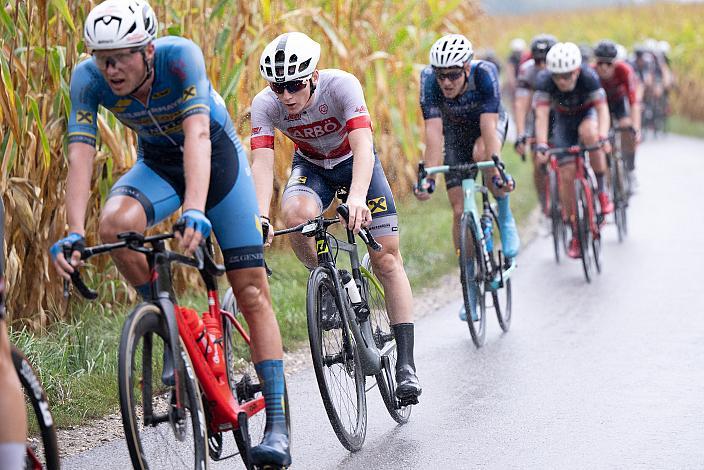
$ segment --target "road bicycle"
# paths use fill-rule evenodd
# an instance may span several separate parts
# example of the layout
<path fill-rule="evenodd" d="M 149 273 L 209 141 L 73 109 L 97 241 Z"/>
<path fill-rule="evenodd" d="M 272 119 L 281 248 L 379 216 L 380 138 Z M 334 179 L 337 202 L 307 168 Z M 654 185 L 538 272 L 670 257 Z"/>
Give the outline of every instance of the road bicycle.
<path fill-rule="evenodd" d="M 25 470 L 58 470 L 60 466 L 58 447 L 55 425 L 49 407 L 47 397 L 40 380 L 27 358 L 16 346 L 10 344 L 10 353 L 12 362 L 21 384 L 27 406 L 31 408 L 27 414 L 29 433 L 26 451 Z M 4 205 L 0 197 L 0 244 L 4 239 Z M 4 270 L 5 266 L 4 253 L 0 245 L 0 282 L 4 287 Z M 4 292 L 0 292 L 0 320 L 5 317 L 5 297 Z"/>
<path fill-rule="evenodd" d="M 462 181 L 462 188 L 464 195 L 464 209 L 460 222 L 460 249 L 459 258 L 461 282 L 468 327 L 474 345 L 478 348 L 484 344 L 486 335 L 486 310 L 494 308 L 501 328 L 505 333 L 509 330 L 512 316 L 512 300 L 511 277 L 516 268 L 516 259 L 506 259 L 499 248 L 500 232 L 496 211 L 489 202 L 488 189 L 484 184 L 477 184 L 475 179 L 479 169 L 497 168 L 504 183 L 508 183 L 503 164 L 495 155 L 491 161 L 438 166 L 426 168 L 424 162 L 419 162 L 417 188 L 424 187 L 426 177 L 435 174 L 453 172 L 463 172 L 469 176 Z M 478 211 L 475 197 L 477 193 L 481 195 L 482 203 L 482 213 Z"/>
<path fill-rule="evenodd" d="M 610 176 L 612 198 L 614 206 L 614 218 L 617 229 L 619 243 L 623 241 L 627 235 L 627 211 L 631 190 L 624 160 L 621 148 L 623 135 L 627 132 L 635 136 L 635 129 L 631 126 L 625 127 L 615 127 L 610 130 L 609 135 L 613 151 L 608 157 Z"/>
<path fill-rule="evenodd" d="M 308 282 L 306 307 L 309 339 L 313 364 L 320 393 L 329 420 L 338 439 L 345 448 L 353 452 L 360 450 L 366 437 L 367 419 L 366 392 L 377 385 L 387 410 L 395 421 L 402 424 L 408 421 L 412 405 L 417 403 L 417 399 L 399 400 L 395 395 L 396 345 L 385 304 L 383 288 L 374 274 L 367 253 L 360 264 L 354 233 L 346 228 L 347 241 L 339 240 L 327 231 L 329 227 L 340 222 L 338 218 L 328 219 L 322 215 L 295 227 L 274 232 L 275 237 L 292 233 L 300 233 L 315 240 L 318 266 L 311 271 Z M 359 237 L 373 250 L 380 251 L 381 247 L 365 227 L 359 231 Z M 349 254 L 351 273 L 337 267 L 337 258 L 340 251 Z M 336 210 L 346 221 L 349 213 L 346 204 L 341 204 Z M 367 388 L 366 377 L 375 377 L 375 383 Z"/>
<path fill-rule="evenodd" d="M 559 192 L 561 178 L 559 171 L 559 166 L 555 155 L 551 155 L 546 165 L 547 179 L 547 183 L 545 187 L 545 197 L 547 214 L 551 222 L 551 230 L 555 260 L 558 264 L 560 262 L 561 254 L 566 251 L 568 242 L 566 221 L 567 217 L 561 202 Z"/>
<path fill-rule="evenodd" d="M 590 283 L 594 275 L 594 271 L 601 273 L 601 237 L 600 228 L 604 218 L 603 214 L 597 212 L 595 204 L 595 196 L 597 192 L 596 178 L 589 162 L 588 153 L 601 149 L 601 145 L 589 146 L 574 145 L 570 147 L 552 148 L 546 151 L 550 157 L 567 156 L 574 157 L 576 166 L 574 183 L 575 199 L 575 219 L 572 227 L 579 241 L 580 253 L 585 279 Z"/>
<path fill-rule="evenodd" d="M 119 395 L 124 428 L 132 464 L 136 469 L 159 468 L 193 468 L 198 470 L 208 468 L 208 458 L 222 460 L 239 454 L 248 470 L 256 468 L 251 461 L 250 450 L 253 440 L 260 439 L 264 431 L 264 398 L 252 365 L 245 359 L 236 360 L 238 351 L 248 351 L 251 339 L 237 318 L 234 297 L 225 296 L 222 309 L 218 297 L 216 277 L 225 273 L 225 268 L 215 263 L 212 256 L 212 246 L 209 239 L 190 257 L 168 250 L 164 241 L 174 238 L 174 232 L 146 237 L 139 233 L 127 232 L 118 235 L 119 242 L 85 248 L 80 259 L 86 260 L 95 255 L 124 248 L 145 254 L 150 268 L 154 298 L 137 306 L 126 319 L 121 336 L 118 365 Z M 177 305 L 172 285 L 171 266 L 173 262 L 197 268 L 207 289 L 208 311 L 202 314 L 204 326 L 199 336 L 199 315 L 192 309 Z M 70 277 L 77 290 L 86 298 L 95 299 L 98 294 L 84 285 L 77 268 Z M 223 456 L 223 434 L 229 431 L 233 432 L 238 453 Z M 288 399 L 285 394 L 286 423 L 290 430 Z"/>

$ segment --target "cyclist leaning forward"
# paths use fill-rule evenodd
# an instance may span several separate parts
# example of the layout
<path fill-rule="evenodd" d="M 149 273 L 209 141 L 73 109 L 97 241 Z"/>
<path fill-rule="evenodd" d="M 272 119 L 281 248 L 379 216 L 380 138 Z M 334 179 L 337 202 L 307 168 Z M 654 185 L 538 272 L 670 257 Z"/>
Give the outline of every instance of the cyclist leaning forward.
<path fill-rule="evenodd" d="M 255 464 L 289 465 L 291 460 L 283 407 L 284 379 L 280 333 L 272 308 L 263 259 L 262 235 L 248 162 L 223 101 L 209 83 L 201 49 L 189 40 L 177 37 L 156 38 L 157 20 L 151 7 L 142 0 L 108 0 L 94 8 L 86 18 L 85 41 L 94 58 L 77 64 L 71 80 L 72 107 L 68 128 L 68 173 L 66 199 L 69 235 L 52 246 L 51 251 L 57 271 L 67 280 L 80 261 L 80 251 L 85 245 L 85 217 L 93 171 L 99 104 L 110 111 L 124 124 L 136 132 L 139 140 L 137 162 L 112 188 L 100 217 L 100 237 L 105 242 L 115 242 L 119 233 L 127 231 L 141 232 L 165 219 L 180 207 L 184 210 L 181 219 L 187 227 L 180 237 L 180 246 L 191 253 L 213 229 L 222 250 L 228 278 L 251 332 L 253 362 L 262 383 L 266 406 L 266 427 L 262 443 L 251 450 Z M 145 300 L 152 298 L 148 265 L 144 255 L 125 249 L 112 252 L 115 265 Z M 69 262 L 63 257 L 62 248 L 66 244 L 72 245 L 73 253 Z M 170 358 L 166 357 L 164 381 L 170 382 L 169 366 Z"/>
<path fill-rule="evenodd" d="M 518 83 L 514 101 L 514 117 L 518 136 L 515 145 L 516 152 L 525 156 L 527 141 L 535 135 L 534 122 L 534 112 L 532 106 L 532 98 L 535 90 L 538 73 L 545 68 L 545 62 L 548 51 L 557 41 L 554 36 L 547 34 L 541 34 L 534 37 L 531 42 L 531 59 L 521 64 L 518 74 Z M 534 151 L 532 157 L 534 169 L 533 174 L 534 185 L 542 208 L 545 208 L 545 187 L 546 173 L 543 165 L 538 164 Z"/>
<path fill-rule="evenodd" d="M 635 133 L 622 133 L 622 152 L 630 180 L 634 180 L 632 173 L 635 168 L 635 155 L 637 142 L 641 127 L 641 107 L 639 97 L 639 83 L 633 68 L 625 62 L 616 59 L 618 53 L 616 44 L 609 40 L 602 40 L 597 46 L 594 51 L 597 63 L 593 66 L 599 77 L 602 86 L 605 91 L 612 120 L 617 127 L 633 127 Z"/>
<path fill-rule="evenodd" d="M 260 73 L 270 83 L 254 99 L 251 107 L 253 172 L 263 224 L 270 224 L 268 216 L 272 195 L 274 159 L 274 132 L 277 128 L 296 144 L 290 176 L 282 197 L 281 210 L 285 225 L 291 227 L 316 217 L 330 205 L 338 188 L 348 189 L 349 227 L 357 233 L 361 226 L 367 226 L 383 247 L 382 252 L 369 251 L 372 266 L 387 294 L 385 298 L 398 350 L 396 370 L 397 387 L 395 393 L 400 398 L 417 398 L 421 393 L 413 357 L 414 331 L 411 288 L 404 269 L 399 247 L 398 221 L 393 196 L 379 160 L 374 149 L 371 122 L 360 83 L 352 74 L 336 69 L 317 70 L 321 46 L 301 32 L 292 32 L 281 35 L 265 47 L 260 60 Z M 316 266 L 317 259 L 312 239 L 299 234 L 293 238 L 292 246 L 297 256 L 309 269 Z M 274 232 L 269 230 L 269 244 Z"/>
<path fill-rule="evenodd" d="M 449 165 L 490 160 L 493 155 L 498 156 L 506 136 L 508 117 L 500 102 L 500 94 L 496 68 L 493 64 L 480 60 L 473 60 L 473 50 L 470 41 L 463 35 L 449 34 L 436 41 L 430 50 L 430 65 L 421 72 L 420 103 L 425 121 L 425 144 L 424 159 L 428 167 L 442 164 L 444 147 L 444 163 Z M 520 243 L 514 219 L 510 209 L 508 192 L 514 189 L 513 181 L 503 187 L 496 167 L 485 171 L 489 187 L 498 204 L 498 214 L 503 252 L 507 258 L 514 258 L 518 253 Z M 453 237 L 455 248 L 459 254 L 459 226 L 464 207 L 464 197 L 461 185 L 463 179 L 474 176 L 461 172 L 454 172 L 445 174 L 445 182 L 448 196 L 453 212 Z M 415 192 L 420 201 L 428 199 L 435 186 L 435 181 L 430 176 L 426 187 Z M 463 306 L 460 312 L 460 318 L 466 321 L 466 313 Z"/>
<path fill-rule="evenodd" d="M 605 174 L 607 167 L 604 151 L 610 152 L 610 145 L 607 138 L 610 122 L 609 111 L 604 91 L 597 75 L 588 64 L 582 64 L 582 57 L 578 46 L 573 43 L 555 43 L 546 56 L 547 69 L 539 73 L 534 100 L 536 119 L 536 153 L 540 163 L 547 163 L 549 115 L 551 107 L 554 112 L 553 135 L 553 144 L 558 147 L 567 147 L 576 145 L 580 142 L 587 146 L 602 145 L 602 150 L 590 152 L 590 161 L 596 176 L 598 188 L 598 197 L 603 215 L 613 211 L 613 205 L 606 190 Z M 560 196 L 563 205 L 567 210 L 573 233 L 568 249 L 568 256 L 577 259 L 580 255 L 579 243 L 575 227 L 575 199 L 573 187 L 576 166 L 573 157 L 560 157 Z"/>

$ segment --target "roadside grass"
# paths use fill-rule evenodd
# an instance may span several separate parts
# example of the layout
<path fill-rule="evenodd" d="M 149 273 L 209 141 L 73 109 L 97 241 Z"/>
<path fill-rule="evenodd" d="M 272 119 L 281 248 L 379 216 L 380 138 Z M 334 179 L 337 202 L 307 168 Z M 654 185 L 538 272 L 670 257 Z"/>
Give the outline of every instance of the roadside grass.
<path fill-rule="evenodd" d="M 668 118 L 668 131 L 672 133 L 687 136 L 700 138 L 704 138 L 704 122 L 691 120 L 683 116 L 675 115 Z"/>
<path fill-rule="evenodd" d="M 120 333 L 125 316 L 132 310 L 129 304 L 100 305 L 75 299 L 70 322 L 56 322 L 41 337 L 23 329 L 11 331 L 11 340 L 26 354 L 37 370 L 49 397 L 52 413 L 59 427 L 74 426 L 118 410 L 117 378 L 117 356 Z M 440 181 L 437 192 L 431 200 L 422 203 L 411 197 L 398 203 L 401 232 L 401 248 L 406 269 L 414 292 L 435 285 L 441 276 L 455 268 L 456 260 L 451 239 L 452 216 L 444 188 L 444 183 Z M 270 282 L 272 297 L 286 350 L 294 350 L 307 340 L 305 297 L 308 272 L 298 261 L 290 249 L 277 249 L 267 253 L 267 261 L 273 272 Z M 519 225 L 525 222 L 536 201 L 531 179 L 532 165 L 520 161 L 519 157 L 506 145 L 503 156 L 509 170 L 518 182 L 517 189 L 512 195 L 512 207 Z M 205 308 L 206 304 L 203 298 L 190 294 L 182 298 L 183 304 L 199 309 Z M 343 232 L 335 232 L 339 237 Z"/>

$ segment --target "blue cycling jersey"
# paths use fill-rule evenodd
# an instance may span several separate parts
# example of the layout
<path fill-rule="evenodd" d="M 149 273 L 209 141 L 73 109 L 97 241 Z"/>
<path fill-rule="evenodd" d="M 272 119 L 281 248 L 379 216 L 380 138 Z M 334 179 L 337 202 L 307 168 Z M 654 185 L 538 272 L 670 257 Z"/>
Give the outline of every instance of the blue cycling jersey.
<path fill-rule="evenodd" d="M 93 60 L 86 60 L 77 65 L 72 76 L 70 90 L 72 105 L 68 127 L 68 143 L 81 142 L 95 146 L 97 133 L 97 113 L 99 104 L 111 111 L 120 121 L 138 134 L 140 147 L 148 146 L 168 152 L 179 151 L 184 142 L 182 124 L 184 119 L 194 114 L 205 113 L 210 114 L 211 126 L 211 140 L 221 135 L 215 130 L 224 129 L 232 141 L 236 140 L 236 134 L 224 102 L 211 85 L 207 75 L 203 56 L 199 47 L 190 40 L 179 37 L 167 36 L 155 40 L 154 79 L 147 106 L 131 96 L 118 96 L 113 93 Z"/>
<path fill-rule="evenodd" d="M 491 62 L 480 60 L 472 60 L 467 81 L 467 90 L 455 99 L 448 99 L 444 97 L 436 79 L 435 72 L 432 67 L 428 66 L 421 72 L 420 101 L 424 119 L 428 119 L 442 117 L 446 139 L 449 133 L 462 133 L 467 131 L 467 126 L 478 125 L 481 113 L 504 113 L 500 100 L 500 92 L 497 69 Z"/>

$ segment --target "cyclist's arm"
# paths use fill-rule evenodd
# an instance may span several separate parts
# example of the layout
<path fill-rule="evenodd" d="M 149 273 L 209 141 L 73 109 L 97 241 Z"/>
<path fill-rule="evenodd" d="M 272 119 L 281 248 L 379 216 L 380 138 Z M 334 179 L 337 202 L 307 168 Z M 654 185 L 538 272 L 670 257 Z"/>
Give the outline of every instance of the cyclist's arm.
<path fill-rule="evenodd" d="M 521 137 L 525 132 L 526 117 L 530 109 L 532 98 L 532 93 L 530 90 L 522 88 L 518 88 L 516 92 L 514 104 L 515 120 L 516 128 L 518 137 Z"/>
<path fill-rule="evenodd" d="M 270 148 L 257 148 L 252 150 L 252 171 L 259 211 L 262 216 L 268 217 L 271 201 L 273 194 L 274 170 L 274 150 Z"/>
<path fill-rule="evenodd" d="M 95 148 L 91 145 L 80 142 L 75 142 L 68 145 L 68 157 L 69 165 L 66 186 L 65 196 L 68 226 L 69 233 L 75 232 L 81 235 L 85 236 L 85 218 L 90 194 L 94 160 L 96 153 Z"/>
<path fill-rule="evenodd" d="M 444 139 L 442 119 L 438 117 L 438 118 L 425 119 L 425 147 L 423 157 L 426 166 L 430 167 L 442 165 L 443 159 L 443 153 Z"/>
<path fill-rule="evenodd" d="M 603 101 L 598 102 L 595 106 L 597 112 L 598 120 L 598 131 L 600 138 L 608 136 L 610 126 L 611 126 L 610 118 L 610 114 L 607 101 L 603 100 Z"/>
<path fill-rule="evenodd" d="M 501 147 L 502 144 L 496 130 L 498 123 L 498 113 L 482 113 L 480 116 L 480 123 L 481 137 L 486 150 L 486 156 L 487 158 L 493 155 L 500 155 Z"/>
<path fill-rule="evenodd" d="M 191 115 L 183 121 L 184 143 L 184 170 L 186 183 L 183 210 L 194 209 L 204 212 L 209 187 L 211 164 L 210 118 L 208 114 L 199 113 Z"/>
<path fill-rule="evenodd" d="M 540 103 L 536 105 L 535 112 L 535 124 L 536 144 L 547 144 L 548 140 L 549 122 L 549 118 L 550 106 L 547 104 L 540 104 Z"/>
<path fill-rule="evenodd" d="M 349 132 L 348 136 L 353 155 L 353 160 L 352 181 L 350 187 L 349 198 L 355 198 L 364 199 L 368 191 L 371 180 L 374 163 L 372 130 L 369 128 L 358 128 Z"/>

